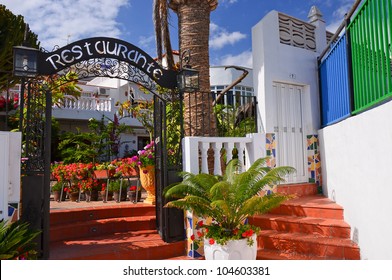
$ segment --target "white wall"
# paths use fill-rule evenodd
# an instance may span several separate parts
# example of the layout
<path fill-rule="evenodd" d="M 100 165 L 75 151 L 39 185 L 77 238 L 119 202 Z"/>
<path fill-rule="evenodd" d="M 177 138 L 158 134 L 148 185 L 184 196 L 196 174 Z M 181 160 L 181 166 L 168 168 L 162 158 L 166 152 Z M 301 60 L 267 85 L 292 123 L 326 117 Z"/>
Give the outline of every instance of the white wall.
<path fill-rule="evenodd" d="M 239 70 L 237 70 L 233 68 L 229 68 L 225 70 L 225 66 L 213 66 L 211 67 L 210 68 L 210 82 L 211 86 L 225 85 L 229 85 L 239 77 L 243 74 L 243 72 Z M 254 88 L 253 87 L 253 73 L 252 69 L 248 68 L 244 69 L 250 72 L 249 73 L 238 85 L 246 86 Z"/>
<path fill-rule="evenodd" d="M 391 123 L 392 117 L 392 101 L 383 105 L 333 125 L 327 127 L 319 131 L 322 161 L 323 193 L 344 207 L 344 218 L 350 225 L 352 229 L 352 239 L 358 242 L 361 252 L 361 259 L 392 259 L 392 127 Z"/>
<path fill-rule="evenodd" d="M 21 133 L 17 132 L 4 132 L 0 131 L 0 212 L 0 219 L 9 219 L 8 212 L 8 204 L 11 203 L 16 204 L 18 209 L 20 201 L 20 183 L 21 177 L 20 173 L 21 169 Z"/>
<path fill-rule="evenodd" d="M 258 99 L 258 108 L 261 119 L 257 120 L 260 126 L 258 131 L 269 133 L 274 132 L 274 126 L 276 126 L 276 106 L 273 91 L 273 82 L 281 82 L 305 86 L 305 98 L 303 101 L 304 118 L 303 122 L 305 134 L 316 134 L 319 124 L 319 103 L 318 92 L 317 69 L 317 52 L 286 45 L 280 43 L 278 11 L 271 11 L 257 24 L 252 29 L 253 69 L 253 78 L 255 91 Z"/>

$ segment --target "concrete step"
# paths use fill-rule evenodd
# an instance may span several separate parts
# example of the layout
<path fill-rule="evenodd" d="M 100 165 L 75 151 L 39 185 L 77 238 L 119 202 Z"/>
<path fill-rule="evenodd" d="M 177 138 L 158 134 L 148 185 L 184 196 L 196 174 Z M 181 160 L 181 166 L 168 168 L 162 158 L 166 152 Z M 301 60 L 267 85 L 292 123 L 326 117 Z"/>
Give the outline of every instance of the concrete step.
<path fill-rule="evenodd" d="M 305 255 L 294 253 L 289 253 L 281 251 L 275 250 L 263 249 L 259 249 L 257 252 L 257 260 L 325 260 L 325 258 L 314 256 Z"/>
<path fill-rule="evenodd" d="M 296 198 L 285 202 L 275 209 L 271 211 L 271 214 L 285 215 L 301 217 L 309 217 L 329 219 L 336 219 L 343 220 L 343 208 L 327 198 L 326 198 L 321 195 L 313 195 L 311 196 L 305 196 Z"/>
<path fill-rule="evenodd" d="M 298 197 L 313 195 L 317 195 L 318 193 L 318 187 L 316 183 L 299 183 L 295 184 L 286 184 L 278 185 L 277 188 L 277 192 L 280 193 L 290 195 L 295 195 Z"/>
<path fill-rule="evenodd" d="M 263 229 L 270 229 L 282 232 L 284 232 L 314 234 L 327 237 L 350 238 L 350 227 L 347 223 L 342 220 L 308 217 L 287 216 L 283 215 L 271 214 L 263 214 L 265 215 L 254 216 L 249 219 L 249 223 L 258 226 Z"/>
<path fill-rule="evenodd" d="M 156 229 L 156 216 L 137 216 L 135 217 L 122 217 L 76 222 L 69 224 L 63 224 L 50 227 L 50 241 L 52 242 L 77 239 L 77 238 L 94 237 L 107 234 L 125 232 L 129 231 L 152 230 Z"/>
<path fill-rule="evenodd" d="M 125 217 L 150 216 L 155 216 L 155 205 L 141 204 L 142 203 L 135 204 L 128 202 L 123 202 L 121 203 L 114 203 L 102 206 L 97 207 L 92 205 L 91 207 L 84 207 L 80 206 L 80 208 L 60 209 L 52 208 L 50 212 L 50 226 L 62 225 L 95 220 L 114 218 Z M 73 202 L 74 205 L 78 206 L 76 202 Z"/>
<path fill-rule="evenodd" d="M 295 254 L 326 259 L 345 259 L 356 260 L 360 259 L 359 247 L 349 239 L 345 238 L 335 238 L 325 237 L 314 234 L 280 232 L 273 230 L 262 230 L 258 237 L 258 247 L 261 249 L 276 250 L 281 253 L 295 255 Z"/>
<path fill-rule="evenodd" d="M 186 247 L 185 241 L 170 243 L 165 243 L 160 236 L 155 230 L 144 230 L 140 231 L 131 231 L 106 235 L 101 235 L 93 237 L 64 241 L 51 242 L 50 247 L 50 259 L 53 260 L 158 260 L 175 258 L 186 255 L 185 249 Z"/>

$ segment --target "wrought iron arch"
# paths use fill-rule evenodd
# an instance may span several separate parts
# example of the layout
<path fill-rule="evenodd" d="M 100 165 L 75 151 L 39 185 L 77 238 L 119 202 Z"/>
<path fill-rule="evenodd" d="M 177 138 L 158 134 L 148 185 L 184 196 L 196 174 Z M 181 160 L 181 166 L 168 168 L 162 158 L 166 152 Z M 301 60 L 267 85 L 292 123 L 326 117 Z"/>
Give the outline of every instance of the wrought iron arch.
<path fill-rule="evenodd" d="M 38 73 L 44 75 L 49 75 L 71 71 L 77 73 L 80 79 L 91 77 L 104 77 L 124 79 L 141 85 L 153 91 L 156 84 L 162 87 L 172 89 L 177 88 L 177 72 L 172 70 L 165 69 L 158 64 L 154 59 L 142 50 L 135 46 L 127 42 L 117 39 L 102 37 L 96 37 L 77 41 L 61 48 L 57 48 L 51 52 L 40 51 L 38 55 Z"/>
<path fill-rule="evenodd" d="M 154 95 L 154 123 L 156 127 L 154 133 L 157 154 L 156 161 L 156 178 L 160 185 L 157 194 L 162 196 L 162 189 L 172 181 L 168 176 L 166 144 L 167 133 L 166 128 L 166 105 L 169 99 L 157 93 L 159 87 L 173 89 L 177 88 L 177 72 L 163 68 L 152 58 L 142 50 L 131 44 L 121 40 L 103 37 L 97 37 L 80 40 L 61 48 L 55 48 L 51 53 L 42 49 L 38 52 L 37 67 L 39 76 L 27 80 L 22 77 L 21 108 L 22 113 L 24 105 L 28 115 L 26 123 L 22 123 L 23 118 L 21 114 L 20 128 L 24 131 L 26 142 L 24 149 L 31 152 L 27 155 L 28 159 L 23 166 L 23 184 L 24 188 L 22 201 L 28 210 L 23 212 L 22 219 L 35 222 L 32 226 L 42 231 L 38 245 L 41 257 L 45 259 L 49 257 L 50 162 L 51 136 L 51 110 L 52 106 L 51 93 L 54 89 L 47 80 L 52 80 L 59 76 L 63 77 L 62 83 L 55 85 L 60 86 L 65 83 L 88 78 L 101 77 L 115 78 L 129 81 L 146 89 Z M 162 209 L 165 202 L 161 196 L 156 206 L 157 212 L 157 228 L 164 240 L 168 242 L 184 238 L 181 213 Z M 34 97 L 42 99 L 37 107 L 30 105 Z M 68 79 L 67 73 L 75 73 L 77 78 Z M 27 95 L 27 101 L 22 99 Z M 34 217 L 28 214 L 36 213 Z M 172 225 L 176 223 L 176 228 Z"/>

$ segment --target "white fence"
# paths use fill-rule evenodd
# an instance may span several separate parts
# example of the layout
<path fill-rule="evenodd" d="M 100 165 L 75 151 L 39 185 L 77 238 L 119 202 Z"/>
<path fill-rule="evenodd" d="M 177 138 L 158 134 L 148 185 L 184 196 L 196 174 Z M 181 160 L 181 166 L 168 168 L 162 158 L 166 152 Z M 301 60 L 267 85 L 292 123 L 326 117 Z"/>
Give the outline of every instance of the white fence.
<path fill-rule="evenodd" d="M 223 148 L 226 151 L 225 156 L 226 163 L 231 160 L 234 148 L 237 150 L 239 159 L 243 165 L 243 169 L 245 170 L 257 159 L 265 156 L 265 143 L 266 139 L 265 134 L 259 133 L 246 135 L 248 137 L 229 137 L 225 138 L 219 137 L 185 137 L 183 141 L 183 167 L 184 171 L 190 172 L 195 174 L 200 173 L 208 173 L 208 151 L 209 149 L 213 150 L 214 162 L 213 174 L 220 175 L 222 174 L 221 165 L 221 152 Z"/>
<path fill-rule="evenodd" d="M 66 109 L 77 110 L 95 111 L 110 112 L 112 109 L 112 100 L 111 98 L 93 97 L 83 97 L 83 96 L 77 99 L 75 97 L 66 95 L 65 97 L 64 95 L 64 105 L 62 108 Z"/>

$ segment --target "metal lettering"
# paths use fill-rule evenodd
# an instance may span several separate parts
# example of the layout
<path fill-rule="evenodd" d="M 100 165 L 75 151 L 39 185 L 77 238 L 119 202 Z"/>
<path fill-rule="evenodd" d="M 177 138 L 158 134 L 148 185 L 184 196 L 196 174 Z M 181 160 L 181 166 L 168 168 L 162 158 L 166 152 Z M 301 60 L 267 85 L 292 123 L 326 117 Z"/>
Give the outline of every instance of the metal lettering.
<path fill-rule="evenodd" d="M 105 49 L 105 45 L 103 41 L 97 41 L 95 44 L 95 49 L 98 54 L 106 54 Z M 99 50 L 98 48 L 98 44 L 99 44 L 101 43 L 103 47 L 103 50 Z"/>
<path fill-rule="evenodd" d="M 117 43 L 114 43 L 114 47 L 113 50 L 110 50 L 110 41 L 107 41 L 106 44 L 106 50 L 107 54 L 116 55 L 117 53 Z"/>
<path fill-rule="evenodd" d="M 72 63 L 74 61 L 74 57 L 69 55 L 67 55 L 67 53 L 71 53 L 71 51 L 67 49 L 66 49 L 61 52 L 61 56 L 62 60 L 66 63 Z M 71 57 L 71 59 L 66 59 L 69 57 Z"/>
<path fill-rule="evenodd" d="M 146 57 L 141 54 L 139 54 L 137 59 L 138 60 L 134 62 L 138 64 L 139 64 L 140 59 L 143 59 L 144 61 L 143 65 L 141 66 L 144 68 L 147 62 Z"/>
<path fill-rule="evenodd" d="M 61 58 L 60 55 L 56 54 L 54 54 L 52 55 L 45 60 L 48 61 L 52 64 L 52 65 L 55 70 L 57 70 L 58 69 L 55 63 L 57 63 L 63 66 L 65 66 L 65 64 L 61 62 Z M 53 61 L 52 57 L 58 58 L 57 59 L 56 61 Z"/>
<path fill-rule="evenodd" d="M 80 55 L 76 56 L 75 57 L 76 60 L 81 58 L 83 55 L 82 47 L 78 45 L 76 45 L 72 47 L 72 51 L 74 54 L 78 54 Z"/>

